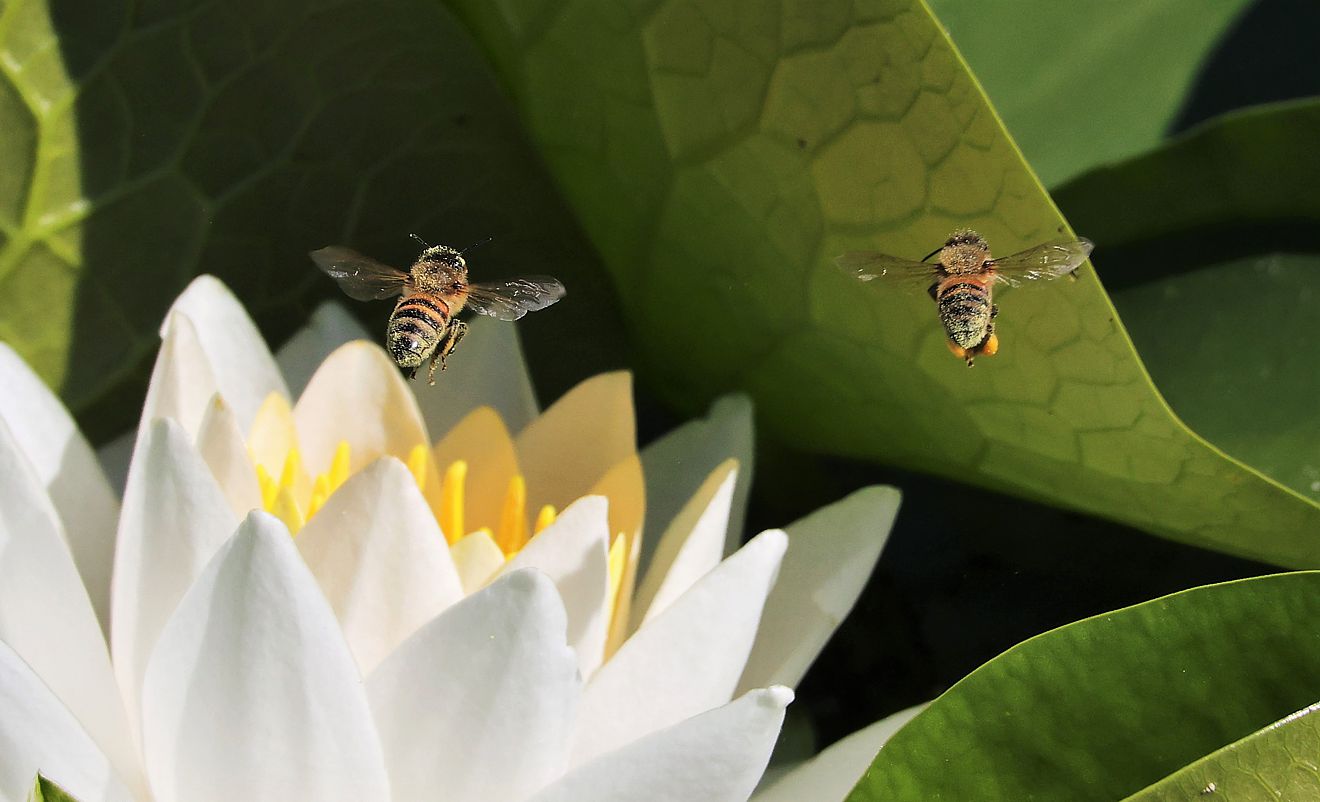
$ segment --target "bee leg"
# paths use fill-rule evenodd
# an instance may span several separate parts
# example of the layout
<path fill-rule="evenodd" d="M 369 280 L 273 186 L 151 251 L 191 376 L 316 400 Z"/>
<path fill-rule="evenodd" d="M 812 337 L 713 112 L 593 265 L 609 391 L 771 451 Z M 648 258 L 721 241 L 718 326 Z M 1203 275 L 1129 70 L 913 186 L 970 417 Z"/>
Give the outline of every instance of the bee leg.
<path fill-rule="evenodd" d="M 931 284 L 928 288 L 928 293 L 933 301 L 938 301 L 938 293 L 939 281 Z"/>
<path fill-rule="evenodd" d="M 450 323 L 443 339 L 436 349 L 431 358 L 428 376 L 429 384 L 434 385 L 434 375 L 438 362 L 440 370 L 446 369 L 446 359 L 454 350 L 467 331 L 467 325 L 461 321 L 455 320 Z"/>

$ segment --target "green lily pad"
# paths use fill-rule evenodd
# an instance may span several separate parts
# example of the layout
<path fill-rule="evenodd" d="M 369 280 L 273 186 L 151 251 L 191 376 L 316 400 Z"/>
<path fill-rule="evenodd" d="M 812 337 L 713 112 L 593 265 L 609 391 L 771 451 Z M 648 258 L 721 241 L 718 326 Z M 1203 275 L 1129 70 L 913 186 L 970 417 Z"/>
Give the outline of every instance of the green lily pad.
<path fill-rule="evenodd" d="M 450 0 L 499 66 L 539 147 L 610 269 L 654 385 L 678 406 L 694 412 L 718 394 L 739 389 L 754 396 L 760 429 L 800 448 L 901 464 L 1107 517 L 1196 544 L 1289 565 L 1320 565 L 1320 508 L 1199 439 L 1174 417 L 1153 387 L 1093 270 L 1084 266 L 1079 279 L 1006 292 L 1000 301 L 1001 354 L 970 369 L 948 354 L 931 302 L 922 292 L 858 283 L 833 266 L 836 254 L 869 247 L 918 260 L 960 226 L 978 228 L 1002 255 L 1054 238 L 1068 227 L 1019 155 L 960 58 L 922 3 L 897 1 L 854 8 L 852 4 L 658 0 L 629 8 L 604 0 L 511 0 L 496 6 L 471 0 Z"/>
<path fill-rule="evenodd" d="M 1320 100 L 1305 100 L 1278 104 L 1241 111 L 1211 121 L 1169 143 L 1129 161 L 1092 171 L 1061 187 L 1054 196 L 1073 224 L 1109 247 L 1124 248 L 1118 275 L 1106 275 L 1106 285 L 1131 285 L 1162 275 L 1225 260 L 1225 256 L 1243 256 L 1289 249 L 1316 252 L 1320 226 L 1320 168 L 1314 158 L 1315 132 L 1320 126 Z"/>
<path fill-rule="evenodd" d="M 1181 0 L 1130 0 L 1118 3 L 1061 3 L 1048 0 L 1002 3 L 930 0 L 930 7 L 949 32 L 1041 181 L 1050 188 L 1097 165 L 1137 155 L 1159 143 L 1175 118 L 1207 57 L 1242 13 L 1253 4 L 1248 0 L 1219 0 L 1188 3 Z"/>
<path fill-rule="evenodd" d="M 1320 573 L 1306 572 L 1251 579 L 1195 589 L 1075 623 L 1030 639 L 982 666 L 933 702 L 887 743 L 849 797 L 851 801 L 1017 800 L 1118 800 L 1320 698 L 1320 636 L 1312 625 L 1320 611 Z"/>
<path fill-rule="evenodd" d="M 1189 800 L 1216 800 L 1220 802 L 1270 802 L 1320 798 L 1320 769 L 1315 758 L 1320 752 L 1320 716 L 1313 715 L 1320 705 L 1312 705 L 1200 760 L 1128 798 L 1124 802 L 1185 802 Z"/>
<path fill-rule="evenodd" d="M 1236 260 L 1121 290 L 1114 298 L 1156 382 L 1172 406 L 1188 424 L 1230 454 L 1320 502 L 1320 392 L 1320 342 L 1315 335 L 1316 305 L 1320 300 L 1320 256 L 1283 254 Z"/>
<path fill-rule="evenodd" d="M 460 26 L 437 3 L 294 0 L 275 7 L 257 0 L 214 3 L 180 0 L 145 4 L 116 0 L 75 6 L 34 0 L 5 0 L 0 9 L 0 231 L 0 332 L 61 394 L 93 436 L 102 438 L 135 423 L 161 320 L 175 294 L 200 272 L 214 273 L 233 288 L 276 344 L 300 325 L 315 299 L 338 294 L 306 257 L 309 250 L 339 241 L 393 263 L 407 265 L 418 251 L 409 233 L 463 247 L 494 237 L 469 256 L 477 280 L 517 273 L 554 273 L 572 290 L 564 304 L 528 319 L 526 339 L 535 364 L 564 364 L 563 351 L 573 353 L 572 376 L 556 376 L 540 388 L 553 396 L 578 376 L 620 363 L 617 308 L 582 237 L 522 134 L 510 105 Z M 373 329 L 383 331 L 389 303 L 358 308 Z"/>

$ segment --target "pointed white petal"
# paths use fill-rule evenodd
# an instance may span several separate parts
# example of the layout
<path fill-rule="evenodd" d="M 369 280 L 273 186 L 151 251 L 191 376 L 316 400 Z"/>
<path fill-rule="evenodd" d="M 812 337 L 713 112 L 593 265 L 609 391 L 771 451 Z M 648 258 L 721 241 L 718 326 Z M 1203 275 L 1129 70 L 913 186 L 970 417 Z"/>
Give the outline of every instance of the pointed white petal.
<path fill-rule="evenodd" d="M 822 802 L 843 802 L 888 739 L 926 707 L 922 704 L 899 712 L 843 738 L 813 758 L 794 768 L 763 790 L 758 791 L 752 798 L 756 802 L 798 802 L 802 800 L 818 800 Z"/>
<path fill-rule="evenodd" d="M 722 560 L 732 501 L 738 477 L 738 466 L 735 460 L 727 460 L 715 469 L 667 529 L 662 537 L 634 602 L 634 615 L 644 615 L 643 620 L 649 620 L 666 608 L 695 582 L 715 567 Z"/>
<path fill-rule="evenodd" d="M 449 431 L 467 414 L 477 407 L 485 405 L 495 409 L 511 432 L 519 432 L 536 417 L 538 409 L 515 325 L 480 317 L 469 322 L 469 332 L 448 360 L 448 367 L 437 379 L 436 386 L 427 386 L 425 382 L 414 382 L 414 389 L 428 430 L 437 438 Z"/>
<path fill-rule="evenodd" d="M 465 593 L 471 594 L 483 587 L 505 564 L 504 554 L 488 533 L 478 530 L 463 537 L 451 546 L 451 556 L 458 571 Z"/>
<path fill-rule="evenodd" d="M 392 456 L 405 460 L 412 448 L 420 444 L 430 445 L 416 402 L 398 369 L 380 347 L 364 341 L 353 341 L 339 348 L 324 361 L 295 405 L 294 417 L 305 466 L 312 475 L 326 472 L 339 441 L 347 441 L 351 450 L 350 472 L 355 472 L 381 456 Z"/>
<path fill-rule="evenodd" d="M 648 445 L 640 454 L 645 474 L 647 507 L 644 532 L 663 532 L 698 489 L 702 479 L 727 459 L 732 458 L 739 462 L 739 474 L 733 496 L 725 553 L 731 553 L 741 541 L 753 468 L 754 442 L 752 403 L 745 395 L 729 395 L 719 399 L 712 405 L 706 418 L 688 422 Z M 649 565 L 651 554 L 647 544 L 643 544 L 642 565 Z"/>
<path fill-rule="evenodd" d="M 209 274 L 196 277 L 172 305 L 170 316 L 183 315 L 192 322 L 211 372 L 223 397 L 233 410 L 241 429 L 246 430 L 262 402 L 273 392 L 288 398 L 289 392 L 275 361 L 257 328 L 239 301 L 221 281 Z"/>
<path fill-rule="evenodd" d="M 129 802 L 133 797 L 110 763 L 77 721 L 15 652 L 0 640 L 0 730 L 0 800 L 26 800 L 38 771 L 56 782 L 81 802 Z"/>
<path fill-rule="evenodd" d="M 533 570 L 510 573 L 444 613 L 399 647 L 368 679 L 367 689 L 385 751 L 394 799 L 443 799 L 456 802 L 523 799 L 563 772 L 580 689 L 575 656 L 565 642 L 565 613 L 552 583 Z"/>
<path fill-rule="evenodd" d="M 131 779 L 139 761 L 129 738 L 128 723 L 115 681 L 105 640 L 65 542 L 58 517 L 37 476 L 5 424 L 0 422 L 0 511 L 0 640 L 10 645 L 72 713 L 123 775 Z M 8 714 L 0 707 L 0 718 Z"/>
<path fill-rule="evenodd" d="M 7 344 L 0 343 L 0 419 L 8 424 L 10 432 L 35 472 L 59 515 L 76 566 L 95 610 L 103 632 L 108 631 L 109 589 L 115 529 L 120 507 L 94 453 L 67 411 L 55 396 Z"/>
<path fill-rule="evenodd" d="M 231 534 L 239 522 L 186 432 L 171 418 L 153 421 L 144 431 L 129 474 L 118 533 L 112 599 L 111 652 L 117 677 L 135 730 L 142 674 L 158 635 L 181 598 L 206 563 Z"/>
<path fill-rule="evenodd" d="M 745 689 L 772 684 L 796 686 L 822 648 L 852 608 L 869 577 L 890 532 L 901 499 L 898 491 L 890 487 L 869 487 L 817 511 L 787 527 L 790 543 L 778 580 L 767 601 L 757 638 L 738 688 Z"/>
<path fill-rule="evenodd" d="M 757 536 L 689 589 L 665 611 L 643 625 L 593 677 L 585 692 L 573 753 L 574 765 L 728 701 L 742 672 L 769 591 L 786 547 L 787 537 L 781 530 L 770 530 Z"/>
<path fill-rule="evenodd" d="M 735 701 L 687 719 L 590 761 L 532 798 L 532 802 L 680 802 L 693 799 L 705 802 L 742 802 L 748 798 L 763 773 L 782 724 L 785 708 L 793 699 L 792 691 L 781 686 L 749 692 Z"/>
<path fill-rule="evenodd" d="M 578 384 L 523 430 L 516 438 L 519 460 L 527 481 L 528 509 L 536 510 L 546 503 L 561 508 L 587 493 L 613 466 L 636 453 L 631 374 L 615 372 L 595 376 Z"/>
<path fill-rule="evenodd" d="M 383 758 L 358 672 L 332 612 L 282 524 L 265 513 L 254 511 L 205 568 L 161 634 L 147 670 L 142 699 L 143 749 L 153 793 L 159 802 L 220 802 L 300 799 L 353 802 L 390 799 Z"/>
<path fill-rule="evenodd" d="M 134 451 L 141 447 L 143 434 L 150 422 L 158 418 L 172 418 L 180 424 L 190 437 L 195 437 L 209 401 L 220 389 L 203 347 L 194 322 L 186 316 L 171 313 L 167 317 L 162 332 L 162 339 L 146 394 Z"/>
<path fill-rule="evenodd" d="M 551 525 L 537 535 L 507 563 L 506 572 L 535 567 L 555 583 L 567 613 L 568 627 L 568 643 L 577 651 L 582 677 L 590 677 L 602 660 L 609 615 L 606 604 L 609 589 L 607 500 L 597 495 L 579 499 L 562 512 Z"/>
<path fill-rule="evenodd" d="M 334 302 L 324 302 L 312 313 L 305 326 L 293 335 L 277 352 L 276 361 L 287 383 L 292 397 L 296 397 L 301 394 L 320 363 L 339 347 L 354 340 L 365 339 L 374 339 L 341 303 Z"/>
<path fill-rule="evenodd" d="M 389 652 L 426 622 L 465 595 L 443 534 L 407 468 L 393 458 L 382 458 L 348 479 L 299 533 L 295 543 L 334 610 L 363 675 L 369 673 Z"/>
<path fill-rule="evenodd" d="M 208 406 L 197 437 L 197 450 L 210 469 L 236 517 L 245 516 L 250 510 L 262 508 L 262 499 L 254 467 L 235 415 L 221 396 L 215 395 Z"/>

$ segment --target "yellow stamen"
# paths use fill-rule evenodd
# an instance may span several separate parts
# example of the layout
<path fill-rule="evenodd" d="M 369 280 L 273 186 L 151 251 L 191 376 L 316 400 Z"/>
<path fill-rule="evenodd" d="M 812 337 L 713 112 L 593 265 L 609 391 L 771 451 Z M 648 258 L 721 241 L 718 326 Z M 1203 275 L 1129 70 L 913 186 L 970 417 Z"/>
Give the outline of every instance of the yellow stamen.
<path fill-rule="evenodd" d="M 407 461 L 407 467 L 412 474 L 419 489 L 425 489 L 427 480 L 427 471 L 429 460 L 429 449 L 425 446 L 420 444 L 413 447 L 409 454 Z"/>
<path fill-rule="evenodd" d="M 510 479 L 501 511 L 496 542 L 506 555 L 512 555 L 521 549 L 527 540 L 526 509 L 526 487 L 524 477 L 516 474 Z"/>
<path fill-rule="evenodd" d="M 464 460 L 457 460 L 447 467 L 441 487 L 441 498 L 439 524 L 450 546 L 466 534 L 464 530 L 464 488 L 468 465 Z"/>
<path fill-rule="evenodd" d="M 329 489 L 330 493 L 338 489 L 348 477 L 350 464 L 350 447 L 347 441 L 340 441 L 334 453 L 328 475 Z"/>
<path fill-rule="evenodd" d="M 270 512 L 286 524 L 291 534 L 296 534 L 305 523 L 305 519 L 294 498 L 290 487 L 281 486 Z"/>
<path fill-rule="evenodd" d="M 534 526 L 534 533 L 538 534 L 552 524 L 553 524 L 557 516 L 557 512 L 554 506 L 548 504 L 543 506 L 538 513 Z"/>
<path fill-rule="evenodd" d="M 613 616 L 624 577 L 627 560 L 627 539 L 622 532 L 613 538 L 609 550 L 608 559 L 609 582 L 606 608 Z"/>
<path fill-rule="evenodd" d="M 306 518 L 310 520 L 319 510 L 325 503 L 331 493 L 329 478 L 325 473 L 316 478 L 314 484 Z"/>
<path fill-rule="evenodd" d="M 279 484 L 281 490 L 288 489 L 292 492 L 295 487 L 302 472 L 302 467 L 300 453 L 297 448 L 292 448 L 287 454 Z"/>
<path fill-rule="evenodd" d="M 271 509 L 274 503 L 279 490 L 279 486 L 264 468 L 259 463 L 256 467 L 257 479 L 262 498 L 263 507 L 267 510 Z"/>

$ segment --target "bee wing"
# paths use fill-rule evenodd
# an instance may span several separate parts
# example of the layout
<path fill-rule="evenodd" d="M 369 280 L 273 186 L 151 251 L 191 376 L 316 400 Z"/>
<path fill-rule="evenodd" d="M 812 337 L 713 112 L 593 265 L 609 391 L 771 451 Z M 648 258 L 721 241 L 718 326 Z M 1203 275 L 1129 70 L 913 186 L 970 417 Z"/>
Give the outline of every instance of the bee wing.
<path fill-rule="evenodd" d="M 466 306 L 481 314 L 501 320 L 510 321 L 518 320 L 529 312 L 542 310 L 560 300 L 566 293 L 564 286 L 555 278 L 547 276 L 524 276 L 500 282 L 469 285 Z"/>
<path fill-rule="evenodd" d="M 1015 287 L 1018 280 L 1045 280 L 1057 278 L 1075 271 L 1092 251 L 1094 245 L 1088 238 L 1054 240 L 1006 257 L 989 261 L 986 266 L 993 271 L 998 281 Z"/>
<path fill-rule="evenodd" d="M 309 255 L 319 268 L 336 281 L 339 287 L 352 299 L 365 301 L 385 299 L 403 293 L 410 279 L 408 273 L 373 260 L 349 248 L 341 246 L 331 246 L 312 251 Z"/>
<path fill-rule="evenodd" d="M 939 263 L 917 262 L 872 251 L 857 251 L 843 254 L 835 259 L 836 265 L 845 272 L 864 282 L 881 279 L 891 282 L 918 282 L 924 285 L 938 279 L 942 269 Z"/>

